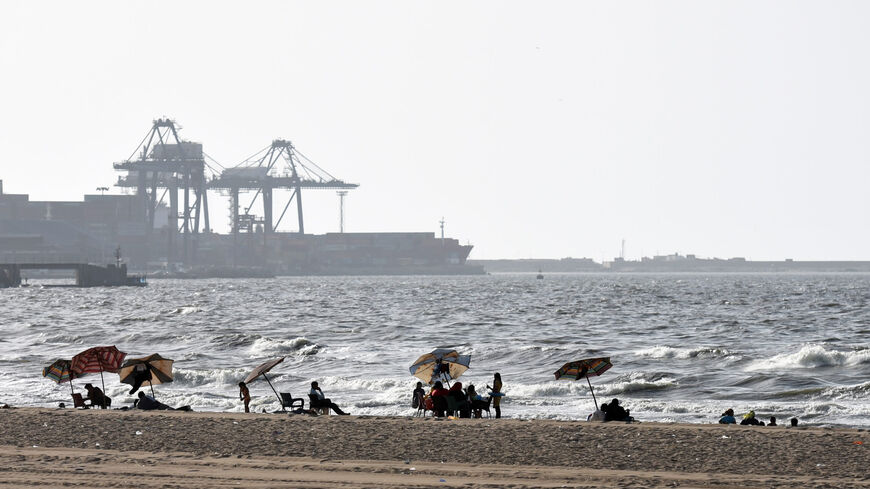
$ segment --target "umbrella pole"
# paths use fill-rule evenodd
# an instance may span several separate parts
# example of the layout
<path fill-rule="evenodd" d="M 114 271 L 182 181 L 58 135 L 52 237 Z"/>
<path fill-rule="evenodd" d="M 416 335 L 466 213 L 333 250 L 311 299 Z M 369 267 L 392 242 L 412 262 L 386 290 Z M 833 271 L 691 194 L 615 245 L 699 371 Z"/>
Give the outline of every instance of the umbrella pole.
<path fill-rule="evenodd" d="M 277 392 L 271 382 L 268 378 L 264 372 L 262 376 L 266 379 L 276 396 L 278 400 L 281 407 L 282 411 L 286 411 L 285 407 L 284 407 L 279 394 Z"/>
<path fill-rule="evenodd" d="M 98 362 L 100 366 L 100 370 L 101 380 L 103 395 L 101 402 L 101 408 L 105 409 L 106 405 L 105 404 L 105 396 L 106 396 L 105 392 L 106 392 L 105 388 L 103 372 L 101 358 L 100 359 L 98 355 Z"/>
<path fill-rule="evenodd" d="M 71 393 L 72 396 L 74 394 L 72 382 L 72 373 L 70 370 L 69 375 L 69 381 Z M 62 369 L 61 375 L 61 379 L 63 374 L 63 373 L 66 368 L 65 366 L 63 371 Z"/>
<path fill-rule="evenodd" d="M 149 384 L 152 394 L 152 399 L 153 397 L 156 401 L 156 397 L 153 388 L 153 383 L 152 385 L 150 381 Z"/>
<path fill-rule="evenodd" d="M 590 381 L 588 375 L 586 377 L 588 385 L 589 385 L 590 391 L 592 395 L 595 406 L 596 411 L 598 411 L 599 410 L 596 398 L 595 399 L 594 391 L 593 389 Z"/>

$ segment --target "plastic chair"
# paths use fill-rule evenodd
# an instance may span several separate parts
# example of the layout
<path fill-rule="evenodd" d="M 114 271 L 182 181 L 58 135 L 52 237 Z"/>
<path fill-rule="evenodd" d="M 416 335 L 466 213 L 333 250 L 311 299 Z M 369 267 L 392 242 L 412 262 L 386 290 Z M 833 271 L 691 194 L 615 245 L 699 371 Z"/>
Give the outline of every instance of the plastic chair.
<path fill-rule="evenodd" d="M 320 401 L 319 397 L 313 394 L 308 394 L 310 402 L 310 407 L 315 410 L 318 414 L 323 415 L 330 415 L 330 408 L 327 406 L 319 406 L 319 401 Z"/>
<path fill-rule="evenodd" d="M 304 409 L 304 399 L 298 398 L 293 398 L 291 393 L 286 393 L 282 392 L 280 394 L 282 406 L 284 408 L 297 409 Z"/>
<path fill-rule="evenodd" d="M 73 403 L 74 408 L 85 408 L 87 407 L 81 393 L 72 393 Z"/>

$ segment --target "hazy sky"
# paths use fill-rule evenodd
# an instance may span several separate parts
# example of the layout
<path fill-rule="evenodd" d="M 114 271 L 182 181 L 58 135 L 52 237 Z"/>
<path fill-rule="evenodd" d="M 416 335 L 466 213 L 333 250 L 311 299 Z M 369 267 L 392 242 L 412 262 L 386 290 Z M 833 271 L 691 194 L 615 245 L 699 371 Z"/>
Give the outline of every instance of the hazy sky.
<path fill-rule="evenodd" d="M 392 2 L 2 2 L 0 19 L 0 175 L 7 193 L 29 193 L 32 199 L 77 200 L 118 178 L 111 163 L 129 157 L 156 117 L 169 116 L 183 126 L 182 137 L 203 143 L 207 154 L 229 167 L 278 138 L 291 139 L 299 150 L 338 178 L 361 184 L 346 200 L 346 231 L 435 231 L 443 215 L 448 235 L 475 245 L 472 258 L 572 257 L 612 258 L 625 237 L 627 257 L 675 252 L 756 259 L 870 259 L 870 99 L 870 2 L 700 2 L 419 2 L 403 0 Z M 306 232 L 337 232 L 339 205 L 334 191 L 305 193 Z M 228 207 L 214 195 L 210 201 L 213 227 L 225 231 Z M 295 218 L 281 226 L 295 230 Z"/>

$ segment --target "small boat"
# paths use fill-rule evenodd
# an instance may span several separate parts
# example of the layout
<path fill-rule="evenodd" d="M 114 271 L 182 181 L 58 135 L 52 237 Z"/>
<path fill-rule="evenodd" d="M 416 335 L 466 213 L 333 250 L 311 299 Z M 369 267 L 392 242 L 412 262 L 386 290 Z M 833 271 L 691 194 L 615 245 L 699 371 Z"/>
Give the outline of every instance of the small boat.
<path fill-rule="evenodd" d="M 539 268 L 538 273 L 536 276 L 536 279 L 541 280 L 544 278 L 541 268 L 540 270 Z"/>

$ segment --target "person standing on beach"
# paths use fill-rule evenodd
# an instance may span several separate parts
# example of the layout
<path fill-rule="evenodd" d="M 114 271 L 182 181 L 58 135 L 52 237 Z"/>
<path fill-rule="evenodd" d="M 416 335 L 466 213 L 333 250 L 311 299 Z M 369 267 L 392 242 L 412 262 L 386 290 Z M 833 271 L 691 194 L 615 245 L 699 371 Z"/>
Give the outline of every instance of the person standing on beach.
<path fill-rule="evenodd" d="M 495 373 L 494 376 L 493 385 L 491 386 L 487 385 L 487 387 L 490 391 L 490 396 L 493 396 L 492 405 L 496 414 L 495 416 L 497 419 L 501 417 L 500 403 L 502 386 L 503 387 L 501 378 L 500 373 Z"/>
<path fill-rule="evenodd" d="M 250 395 L 249 390 L 244 382 L 239 382 L 240 393 L 239 394 L 240 398 L 244 403 L 244 408 L 246 413 L 250 412 L 249 408 L 249 404 L 251 399 Z"/>

